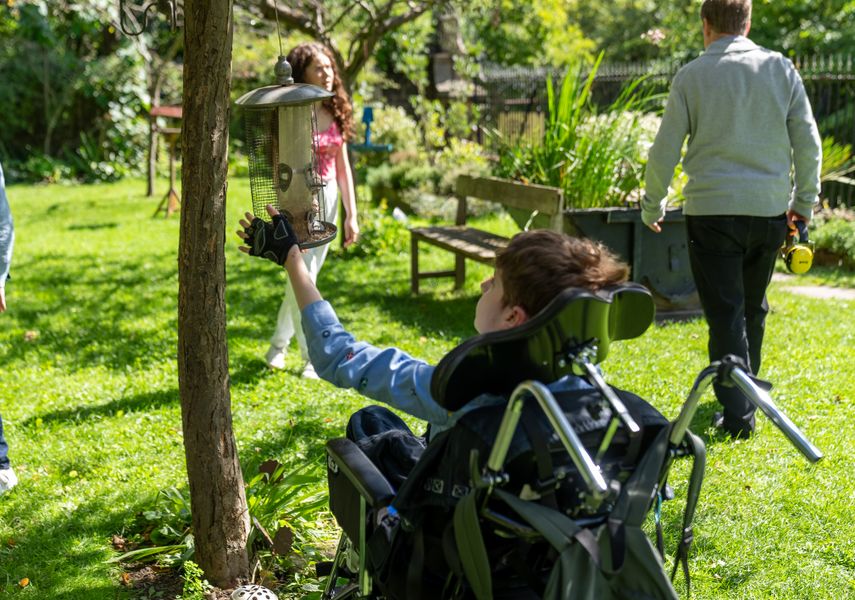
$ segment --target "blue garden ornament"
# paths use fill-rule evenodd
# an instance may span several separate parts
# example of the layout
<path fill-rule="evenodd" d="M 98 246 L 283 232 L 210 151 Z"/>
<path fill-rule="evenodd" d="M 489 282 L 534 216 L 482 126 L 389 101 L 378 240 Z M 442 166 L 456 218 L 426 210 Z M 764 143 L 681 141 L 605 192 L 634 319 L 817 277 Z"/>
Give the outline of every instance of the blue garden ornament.
<path fill-rule="evenodd" d="M 365 142 L 361 144 L 353 144 L 349 147 L 356 152 L 377 152 L 390 153 L 393 149 L 392 144 L 375 144 L 371 142 L 371 124 L 374 120 L 373 111 L 373 107 L 366 105 L 363 109 L 362 121 L 365 125 Z"/>

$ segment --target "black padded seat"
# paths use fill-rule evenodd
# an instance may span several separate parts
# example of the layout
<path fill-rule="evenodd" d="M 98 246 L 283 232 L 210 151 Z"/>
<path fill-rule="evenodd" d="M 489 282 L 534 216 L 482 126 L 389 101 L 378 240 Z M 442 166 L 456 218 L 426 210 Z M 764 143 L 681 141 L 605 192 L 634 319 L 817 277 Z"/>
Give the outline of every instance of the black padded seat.
<path fill-rule="evenodd" d="M 439 405 L 451 411 L 457 410 L 477 396 L 486 393 L 508 396 L 521 381 L 532 380 L 549 383 L 571 373 L 582 374 L 569 358 L 571 351 L 583 343 L 595 343 L 598 352 L 589 359 L 593 363 L 599 363 L 607 357 L 610 341 L 636 338 L 647 330 L 653 321 L 655 309 L 651 294 L 644 286 L 634 283 L 626 283 L 595 291 L 578 288 L 567 289 L 558 295 L 535 317 L 515 328 L 479 335 L 465 341 L 446 355 L 436 367 L 431 383 L 431 394 Z"/>

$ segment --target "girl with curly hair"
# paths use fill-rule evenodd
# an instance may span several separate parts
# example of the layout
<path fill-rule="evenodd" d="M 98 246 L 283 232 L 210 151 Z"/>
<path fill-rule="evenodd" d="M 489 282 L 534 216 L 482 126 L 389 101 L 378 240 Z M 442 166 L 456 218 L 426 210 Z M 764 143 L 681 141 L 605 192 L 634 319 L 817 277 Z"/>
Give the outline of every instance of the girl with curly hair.
<path fill-rule="evenodd" d="M 334 56 L 324 45 L 313 42 L 299 44 L 288 53 L 287 60 L 291 65 L 294 82 L 317 85 L 333 93 L 332 97 L 323 101 L 317 109 L 318 133 L 317 138 L 318 160 L 321 177 L 324 183 L 323 194 L 326 213 L 324 221 L 336 223 L 338 204 L 338 192 L 340 191 L 345 213 L 343 221 L 344 247 L 358 241 L 359 231 L 353 177 L 348 157 L 346 143 L 351 137 L 353 126 L 353 109 L 340 77 Z M 302 330 L 300 313 L 289 279 L 284 299 L 279 309 L 276 328 L 265 358 L 269 368 L 283 369 L 288 347 L 292 338 L 296 335 L 304 365 L 302 375 L 307 378 L 318 378 L 309 357 L 304 335 Z M 307 250 L 303 257 L 313 281 L 317 278 L 330 245 L 325 245 Z"/>

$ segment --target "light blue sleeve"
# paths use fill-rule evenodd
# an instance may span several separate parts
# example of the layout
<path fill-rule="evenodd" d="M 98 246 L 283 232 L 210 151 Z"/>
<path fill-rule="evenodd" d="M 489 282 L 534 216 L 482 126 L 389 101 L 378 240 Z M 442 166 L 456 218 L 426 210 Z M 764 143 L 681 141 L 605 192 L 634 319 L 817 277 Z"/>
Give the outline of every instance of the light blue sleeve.
<path fill-rule="evenodd" d="M 807 218 L 811 218 L 813 208 L 818 201 L 822 156 L 822 144 L 811 106 L 801 78 L 786 58 L 792 80 L 793 91 L 787 118 L 787 127 L 791 145 L 794 171 L 794 187 L 789 205 L 790 209 Z"/>
<path fill-rule="evenodd" d="M 14 231 L 13 222 L 5 190 L 5 182 L 1 164 L 0 164 L 0 287 L 4 287 L 9 271 L 11 263 L 14 240 Z"/>
<path fill-rule="evenodd" d="M 449 425 L 451 414 L 436 403 L 430 394 L 430 383 L 434 367 L 395 348 L 382 349 L 356 339 L 342 327 L 330 303 L 320 300 L 304 308 L 302 312 L 302 323 L 312 364 L 320 377 L 339 387 L 354 389 L 363 395 L 391 406 L 442 428 Z"/>
<path fill-rule="evenodd" d="M 690 130 L 690 121 L 686 101 L 680 85 L 681 78 L 679 71 L 673 81 L 659 129 L 649 152 L 645 175 L 645 192 L 641 201 L 642 219 L 645 224 L 650 225 L 665 215 L 665 200 L 676 166 L 680 160 L 683 143 Z"/>

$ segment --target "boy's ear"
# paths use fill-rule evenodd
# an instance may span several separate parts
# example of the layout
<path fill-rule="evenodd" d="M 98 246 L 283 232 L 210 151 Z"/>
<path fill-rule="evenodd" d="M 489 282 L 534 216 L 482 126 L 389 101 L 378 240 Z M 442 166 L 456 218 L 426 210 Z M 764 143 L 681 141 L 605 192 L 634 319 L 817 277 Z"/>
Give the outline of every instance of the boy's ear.
<path fill-rule="evenodd" d="M 509 311 L 506 317 L 506 322 L 509 327 L 514 327 L 520 325 L 528 320 L 529 317 L 525 309 L 518 305 L 514 305 Z"/>

